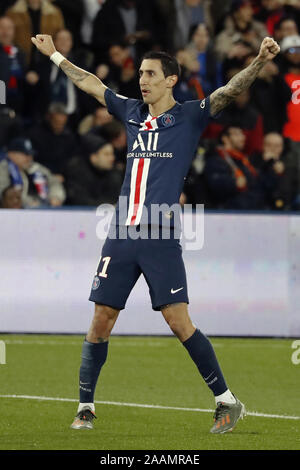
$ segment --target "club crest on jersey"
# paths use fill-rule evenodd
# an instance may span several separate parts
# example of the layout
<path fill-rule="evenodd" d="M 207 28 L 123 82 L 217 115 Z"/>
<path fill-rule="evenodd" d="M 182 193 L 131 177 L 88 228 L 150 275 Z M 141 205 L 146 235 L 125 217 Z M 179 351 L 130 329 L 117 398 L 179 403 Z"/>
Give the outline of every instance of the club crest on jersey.
<path fill-rule="evenodd" d="M 98 276 L 95 276 L 93 280 L 92 289 L 93 290 L 99 289 L 98 288 L 100 284 L 100 280 Z"/>
<path fill-rule="evenodd" d="M 162 118 L 162 122 L 163 126 L 168 127 L 174 125 L 175 121 L 175 117 L 173 115 L 169 114 L 165 114 Z"/>

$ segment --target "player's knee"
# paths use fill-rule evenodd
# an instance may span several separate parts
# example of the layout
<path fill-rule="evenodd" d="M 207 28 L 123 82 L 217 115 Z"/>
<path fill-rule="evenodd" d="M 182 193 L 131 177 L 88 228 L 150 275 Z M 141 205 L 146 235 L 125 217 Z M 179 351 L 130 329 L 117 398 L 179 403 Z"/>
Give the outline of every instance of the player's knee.
<path fill-rule="evenodd" d="M 176 316 L 170 316 L 167 320 L 167 322 L 170 328 L 173 332 L 173 333 L 177 335 L 180 334 L 180 333 L 184 327 L 184 325 L 181 319 L 180 319 Z"/>
<path fill-rule="evenodd" d="M 171 315 L 167 318 L 166 319 L 168 324 L 173 333 L 182 341 L 183 341 L 190 337 L 193 332 L 194 332 L 195 328 L 191 321 L 189 317 L 181 317 L 177 315 Z"/>
<path fill-rule="evenodd" d="M 118 315 L 119 311 L 111 307 L 105 305 L 95 304 L 95 308 L 94 317 L 99 320 L 106 320 L 108 321 L 116 319 L 116 318 Z"/>

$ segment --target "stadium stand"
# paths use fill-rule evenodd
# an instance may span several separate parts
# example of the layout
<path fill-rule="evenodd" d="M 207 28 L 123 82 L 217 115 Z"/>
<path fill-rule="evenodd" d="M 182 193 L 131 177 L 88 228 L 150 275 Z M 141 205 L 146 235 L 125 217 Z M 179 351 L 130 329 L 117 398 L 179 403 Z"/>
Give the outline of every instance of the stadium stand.
<path fill-rule="evenodd" d="M 119 177 L 123 175 L 126 158 L 126 137 L 123 128 L 95 100 L 78 90 L 63 73 L 32 45 L 30 37 L 40 32 L 52 35 L 57 49 L 76 65 L 97 75 L 108 86 L 118 93 L 134 98 L 140 98 L 138 82 L 138 68 L 143 54 L 149 50 L 165 50 L 175 55 L 182 67 L 181 79 L 174 89 L 174 96 L 178 102 L 205 97 L 249 64 L 257 52 L 262 39 L 269 34 L 281 44 L 281 54 L 273 61 L 266 65 L 249 91 L 242 95 L 209 124 L 199 144 L 199 148 L 187 178 L 181 200 L 192 204 L 203 203 L 209 208 L 235 209 L 236 204 L 223 185 L 211 185 L 213 173 L 222 167 L 234 187 L 236 175 L 221 154 L 219 146 L 226 130 L 237 127 L 244 137 L 244 146 L 238 150 L 247 160 L 246 174 L 262 182 L 260 203 L 242 205 L 244 209 L 285 211 L 300 209 L 300 181 L 299 106 L 297 98 L 297 84 L 300 79 L 300 8 L 297 2 L 234 0 L 215 1 L 205 0 L 154 0 L 146 3 L 139 0 L 84 0 L 80 1 L 22 0 L 1 1 L 0 36 L 0 79 L 6 85 L 6 104 L 0 107 L 0 146 L 2 162 L 8 158 L 6 151 L 12 140 L 18 137 L 29 138 L 36 151 L 35 161 L 49 169 L 68 196 L 60 200 L 65 204 L 100 204 L 103 199 L 101 192 L 92 199 L 74 197 L 74 187 L 80 184 L 80 166 L 85 167 L 86 175 L 92 168 L 85 156 L 80 140 L 83 135 L 97 135 L 113 145 L 114 159 L 112 170 L 101 174 L 102 180 L 108 179 L 101 188 L 107 187 L 111 172 L 118 174 L 115 183 L 119 188 Z M 281 151 L 271 158 L 265 156 L 267 143 L 277 139 Z M 14 186 L 11 177 L 7 182 L 8 194 Z M 0 168 L 0 179 L 7 170 L 4 162 Z M 248 191 L 237 190 L 239 198 Z M 20 208 L 19 202 L 13 202 L 12 207 Z M 114 191 L 106 199 L 114 200 Z M 87 180 L 82 176 L 81 186 Z"/>

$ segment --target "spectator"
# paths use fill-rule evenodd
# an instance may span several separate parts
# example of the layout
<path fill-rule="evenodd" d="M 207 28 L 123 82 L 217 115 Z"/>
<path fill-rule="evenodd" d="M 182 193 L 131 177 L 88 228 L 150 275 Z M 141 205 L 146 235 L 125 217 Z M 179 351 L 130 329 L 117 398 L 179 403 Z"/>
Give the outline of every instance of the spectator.
<path fill-rule="evenodd" d="M 296 22 L 293 17 L 289 17 L 283 16 L 276 24 L 274 28 L 274 38 L 279 44 L 286 36 L 298 35 L 299 33 L 298 27 Z"/>
<path fill-rule="evenodd" d="M 31 37 L 41 33 L 44 34 L 54 35 L 59 30 L 64 28 L 64 22 L 62 14 L 60 10 L 52 5 L 49 0 L 18 0 L 12 7 L 7 10 L 6 15 L 10 17 L 15 24 L 16 30 L 15 42 L 25 53 L 27 65 L 29 65 L 30 69 L 34 69 L 39 60 L 42 60 L 42 56 L 37 51 L 31 41 Z"/>
<path fill-rule="evenodd" d="M 110 45 L 109 50 L 109 55 L 111 66 L 111 79 L 117 86 L 117 92 L 122 95 L 132 98 L 138 97 L 140 93 L 139 84 L 137 73 L 133 59 L 130 54 L 130 48 L 125 44 L 120 42 Z"/>
<path fill-rule="evenodd" d="M 222 73 L 220 64 L 217 60 L 215 54 L 210 45 L 210 38 L 208 28 L 204 23 L 200 23 L 191 30 L 191 41 L 188 46 L 188 49 L 195 55 L 199 65 L 199 69 L 198 74 L 205 96 L 207 96 L 213 92 L 217 88 L 223 85 Z"/>
<path fill-rule="evenodd" d="M 38 89 L 39 75 L 33 70 L 27 70 L 24 53 L 14 44 L 15 28 L 13 21 L 8 16 L 0 18 L 0 78 L 6 83 L 7 99 L 7 104 L 19 114 L 26 118 L 30 116 L 34 113 L 35 103 L 41 101 L 36 99 L 36 93 Z"/>
<path fill-rule="evenodd" d="M 213 19 L 214 26 L 213 35 L 215 36 L 224 28 L 224 24 L 223 24 L 226 17 L 230 11 L 232 0 L 213 0 L 211 3 L 211 15 Z"/>
<path fill-rule="evenodd" d="M 114 152 L 116 162 L 115 167 L 122 172 L 125 170 L 126 163 L 127 157 L 127 140 L 126 131 L 124 125 L 119 121 L 113 118 L 107 111 L 107 108 L 98 108 L 97 112 L 93 118 L 93 123 L 85 133 L 85 134 L 89 135 L 93 135 L 102 137 L 108 143 L 112 144 Z M 107 114 L 104 113 L 104 109 L 107 113 Z"/>
<path fill-rule="evenodd" d="M 189 40 L 191 29 L 200 23 L 205 23 L 212 34 L 213 30 L 213 23 L 210 9 L 211 5 L 211 2 L 206 0 L 174 0 L 175 16 L 173 30 L 173 41 L 174 49 L 177 50 L 186 46 Z"/>
<path fill-rule="evenodd" d="M 250 160 L 253 165 L 260 173 L 264 181 L 264 186 L 265 200 L 268 208 L 278 210 L 291 209 L 291 202 L 295 194 L 295 173 L 291 167 L 291 161 L 292 156 L 284 150 L 284 141 L 282 136 L 278 133 L 274 132 L 270 132 L 264 136 L 263 149 L 261 153 L 252 155 Z"/>
<path fill-rule="evenodd" d="M 55 207 L 62 205 L 65 199 L 65 192 L 63 187 L 49 169 L 34 161 L 33 160 L 34 151 L 30 139 L 18 138 L 9 143 L 6 154 L 0 163 L 0 198 L 5 188 L 12 187 L 16 190 L 21 190 L 22 196 L 22 204 L 25 208 L 51 205 Z"/>
<path fill-rule="evenodd" d="M 10 18 L 5 16 L 0 18 L 0 80 L 4 82 L 6 87 L 6 102 L 8 106 L 16 111 L 16 112 L 21 113 L 23 109 L 24 99 L 25 62 L 25 57 L 23 52 L 19 48 L 15 46 L 14 41 L 15 29 L 14 24 Z"/>
<path fill-rule="evenodd" d="M 52 63 L 50 78 L 50 90 L 51 102 L 58 102 L 63 103 L 66 107 L 66 111 L 68 115 L 74 114 L 77 106 L 76 91 L 75 87 L 72 81 L 68 79 L 68 78 L 63 71 Z M 71 32 L 67 30 L 59 30 L 54 37 L 54 43 L 56 50 L 69 60 L 75 60 L 71 57 L 71 53 L 73 46 L 73 38 Z"/>
<path fill-rule="evenodd" d="M 287 16 L 283 16 L 274 27 L 274 39 L 280 44 L 286 36 L 290 36 L 299 35 L 299 29 L 297 24 L 294 18 Z M 278 54 L 273 61 L 278 67 L 281 72 L 285 69 L 286 63 L 285 58 L 284 60 L 283 54 Z"/>
<path fill-rule="evenodd" d="M 127 157 L 127 140 L 126 131 L 124 125 L 119 121 L 113 119 L 112 121 L 101 126 L 101 128 L 97 127 L 91 130 L 91 133 L 97 134 L 103 137 L 107 141 L 113 145 L 116 163 L 116 168 L 122 171 L 125 170 L 126 163 Z"/>
<path fill-rule="evenodd" d="M 132 57 L 137 61 L 149 49 L 154 42 L 155 34 L 151 33 L 154 29 L 153 22 L 153 11 L 154 5 L 150 2 L 139 2 L 136 0 L 107 0 L 95 18 L 93 29 L 92 43 L 97 52 L 97 62 L 101 63 L 104 59 L 108 60 L 107 54 L 109 45 L 115 41 L 127 43 L 130 47 Z"/>
<path fill-rule="evenodd" d="M 263 127 L 265 133 L 276 132 L 281 133 L 284 125 L 286 123 L 287 119 L 286 107 L 291 98 L 291 90 L 279 72 L 278 66 L 272 60 L 264 66 L 250 90 L 251 102 L 262 115 L 263 119 Z M 246 66 L 254 58 L 250 57 L 246 60 Z"/>
<path fill-rule="evenodd" d="M 83 19 L 82 17 L 81 34 L 82 42 L 85 46 L 90 47 L 91 45 L 93 29 L 93 24 L 96 17 L 102 6 L 104 2 L 105 4 L 105 0 L 83 0 L 84 8 Z"/>
<path fill-rule="evenodd" d="M 77 123 L 77 119 L 80 117 L 80 113 L 82 101 L 86 99 L 83 94 L 66 75 L 62 70 L 50 61 L 48 61 L 39 68 L 39 73 L 41 81 L 40 89 L 39 110 L 39 115 L 43 115 L 46 111 L 51 103 L 58 102 L 65 104 L 67 114 L 69 115 L 69 125 Z M 73 39 L 72 34 L 69 30 L 63 29 L 56 32 L 53 39 L 56 50 L 73 63 L 80 67 L 88 70 L 92 62 L 92 56 L 81 49 L 73 49 Z"/>
<path fill-rule="evenodd" d="M 300 116 L 299 86 L 300 80 L 300 35 L 288 36 L 284 38 L 281 44 L 281 52 L 284 63 L 284 67 L 285 71 L 284 76 L 285 83 L 289 86 L 292 96 L 290 100 L 287 104 L 286 109 L 288 119 L 283 128 L 283 136 L 288 140 L 293 158 L 290 158 L 290 167 L 296 176 L 296 196 L 292 202 L 292 208 L 299 210 L 300 206 L 300 138 L 299 134 Z"/>
<path fill-rule="evenodd" d="M 175 52 L 186 47 L 189 39 L 190 29 L 199 23 L 205 22 L 211 34 L 213 34 L 215 25 L 214 18 L 217 18 L 212 13 L 212 6 L 215 1 L 207 0 L 156 0 L 159 16 L 163 24 L 164 42 L 163 41 L 164 49 Z"/>
<path fill-rule="evenodd" d="M 23 124 L 22 120 L 20 116 L 16 115 L 15 111 L 7 106 L 1 105 L 0 108 L 0 149 L 6 146 L 10 140 L 21 135 L 23 131 Z"/>
<path fill-rule="evenodd" d="M 11 185 L 4 189 L 2 193 L 2 197 L 0 201 L 0 208 L 5 209 L 19 209 L 23 208 L 22 201 L 22 191 L 21 189 L 17 189 L 13 186 Z"/>
<path fill-rule="evenodd" d="M 300 79 L 300 36 L 287 36 L 282 42 L 281 47 L 281 51 L 286 63 L 286 72 L 284 75 L 284 80 L 290 88 L 292 95 L 296 90 L 295 86 Z M 296 98 L 294 94 L 288 103 L 286 107 L 288 119 L 284 126 L 283 131 L 284 137 L 291 139 L 294 143 L 296 148 L 300 153 L 300 136 L 299 132 L 300 120 L 300 110 L 299 99 L 296 99 L 299 93 L 298 91 Z"/>
<path fill-rule="evenodd" d="M 16 0 L 1 0 L 0 9 L 0 16 L 4 15 L 5 11 L 14 4 Z"/>
<path fill-rule="evenodd" d="M 84 205 L 97 206 L 103 203 L 115 204 L 117 202 L 121 187 L 122 181 L 120 171 L 113 169 L 115 158 L 112 145 L 108 143 L 99 136 L 89 135 L 82 138 L 82 145 L 85 156 L 75 156 L 68 164 L 66 175 L 66 183 L 68 198 L 68 203 L 72 205 Z"/>
<path fill-rule="evenodd" d="M 246 154 L 250 155 L 255 152 L 260 152 L 262 148 L 264 130 L 263 127 L 263 120 L 262 116 L 250 102 L 250 91 L 248 90 L 239 95 L 232 104 L 227 107 L 222 113 L 222 114 L 209 124 L 203 136 L 205 138 L 217 138 L 224 127 L 231 126 L 242 128 L 246 137 L 245 150 Z"/>
<path fill-rule="evenodd" d="M 118 87 L 117 83 L 113 81 L 113 79 L 110 65 L 105 63 L 101 63 L 97 65 L 96 65 L 94 73 L 101 81 L 105 82 L 108 87 L 114 90 L 118 88 Z M 107 53 L 108 60 L 109 62 L 109 58 Z"/>
<path fill-rule="evenodd" d="M 262 41 L 267 35 L 267 31 L 262 23 L 253 19 L 253 9 L 249 0 L 233 0 L 230 14 L 226 17 L 224 25 L 224 30 L 217 35 L 215 43 L 215 49 L 220 60 L 224 60 L 226 57 L 231 58 L 244 59 L 249 53 L 249 46 L 256 54 L 258 51 Z"/>
<path fill-rule="evenodd" d="M 300 92 L 296 83 L 300 78 L 300 43 L 298 34 L 300 8 L 296 9 L 296 1 L 263 0 L 259 2 L 244 0 L 155 0 L 149 3 L 139 0 L 6 0 L 2 0 L 0 14 L 9 8 L 7 17 L 0 18 L 0 79 L 7 84 L 7 106 L 0 106 L 0 150 L 15 137 L 26 134 L 39 152 L 38 160 L 63 182 L 71 160 L 92 168 L 91 160 L 80 157 L 76 135 L 99 136 L 112 145 L 114 153 L 114 170 L 122 175 L 126 164 L 127 148 L 123 125 L 114 119 L 95 99 L 79 90 L 59 68 L 36 51 L 32 54 L 30 37 L 41 31 L 52 34 L 57 50 L 79 67 L 93 72 L 109 87 L 123 95 L 138 99 L 140 93 L 136 68 L 142 53 L 161 44 L 175 53 L 183 71 L 174 90 L 175 99 L 179 102 L 196 99 L 202 99 L 240 70 L 252 59 L 268 29 L 281 44 L 283 52 L 265 66 L 248 92 L 241 95 L 219 116 L 210 122 L 187 178 L 181 201 L 192 203 L 205 202 L 207 207 L 214 207 L 216 200 L 215 194 L 207 185 L 212 183 L 205 172 L 205 154 L 208 167 L 220 153 L 203 150 L 202 145 L 213 147 L 223 129 L 235 127 L 242 129 L 245 136 L 245 145 L 241 153 L 248 157 L 258 176 L 252 180 L 258 184 L 255 191 L 262 196 L 261 208 L 271 207 L 275 209 L 300 209 L 300 149 L 298 99 Z M 283 152 L 279 160 L 284 164 L 284 171 L 280 176 L 265 159 L 265 147 L 271 139 L 279 143 L 278 132 L 285 136 Z M 14 188 L 7 188 L 4 205 L 17 198 Z M 81 33 L 86 50 L 73 47 L 72 31 L 75 35 L 75 47 Z M 276 179 L 280 189 L 266 191 Z M 22 54 L 20 42 L 26 44 L 22 66 Z M 65 17 L 65 23 L 70 30 L 61 27 L 64 21 L 60 9 Z M 93 53 L 94 41 L 97 54 L 96 61 Z M 91 29 L 83 27 L 86 19 Z M 175 44 L 182 44 L 181 48 L 175 51 Z M 268 134 L 263 145 L 263 133 Z M 14 28 L 18 39 L 15 45 Z M 216 41 L 213 32 L 218 32 Z M 291 36 L 298 37 L 291 42 Z M 62 19 L 55 22 L 54 17 Z"/>
<path fill-rule="evenodd" d="M 208 156 L 204 171 L 205 178 L 209 192 L 209 196 L 216 208 L 231 209 L 242 209 L 246 210 L 253 209 L 260 209 L 264 207 L 263 193 L 258 172 L 253 166 L 244 152 L 245 136 L 242 130 L 237 127 L 229 126 L 223 130 L 220 138 L 221 146 L 217 147 L 212 155 Z"/>
<path fill-rule="evenodd" d="M 203 99 L 205 96 L 200 79 L 198 74 L 199 70 L 199 63 L 196 56 L 190 50 L 186 48 L 177 51 L 176 58 L 181 68 L 181 73 L 179 78 L 175 86 L 173 91 L 175 100 L 181 103 L 185 101 L 196 99 Z"/>
<path fill-rule="evenodd" d="M 278 23 L 284 19 L 287 16 L 293 17 L 298 25 L 299 23 L 299 13 L 300 13 L 298 0 L 262 0 L 260 10 L 256 16 L 257 20 L 264 22 L 268 32 L 268 35 L 274 36 Z"/>
<path fill-rule="evenodd" d="M 84 0 L 52 0 L 52 4 L 57 7 L 62 12 L 66 29 L 67 29 L 71 32 L 74 42 L 76 48 L 81 44 L 81 39 L 80 34 L 82 21 L 84 13 Z"/>
<path fill-rule="evenodd" d="M 50 169 L 53 173 L 59 177 L 60 181 L 63 181 L 63 175 L 67 161 L 74 155 L 77 147 L 77 139 L 71 130 L 67 127 L 68 117 L 66 110 L 63 104 L 59 103 L 52 103 L 49 108 L 47 115 L 43 122 L 34 126 L 28 130 L 28 135 L 37 151 L 39 161 Z"/>
<path fill-rule="evenodd" d="M 100 105 L 96 109 L 93 114 L 87 115 L 80 123 L 78 128 L 78 132 L 80 135 L 84 135 L 90 131 L 94 128 L 100 128 L 105 124 L 110 122 L 114 119 L 112 115 L 108 112 L 107 108 L 101 105 Z"/>
<path fill-rule="evenodd" d="M 185 180 L 183 191 L 181 198 L 181 202 L 189 204 L 205 204 L 205 208 L 214 208 L 209 196 L 209 191 L 207 187 L 207 183 L 204 175 L 204 171 L 206 160 L 206 155 L 209 151 L 210 142 L 206 141 L 200 141 L 196 154 Z"/>
<path fill-rule="evenodd" d="M 283 2 L 280 0 L 261 0 L 261 8 L 259 12 L 256 16 L 258 20 L 265 23 L 267 30 L 269 35 L 273 36 L 276 24 L 283 18 L 285 12 Z"/>
<path fill-rule="evenodd" d="M 174 51 L 176 50 L 173 39 L 175 28 L 176 30 L 176 13 L 175 4 L 174 0 L 156 0 L 157 7 L 159 16 L 164 26 L 164 50 Z"/>

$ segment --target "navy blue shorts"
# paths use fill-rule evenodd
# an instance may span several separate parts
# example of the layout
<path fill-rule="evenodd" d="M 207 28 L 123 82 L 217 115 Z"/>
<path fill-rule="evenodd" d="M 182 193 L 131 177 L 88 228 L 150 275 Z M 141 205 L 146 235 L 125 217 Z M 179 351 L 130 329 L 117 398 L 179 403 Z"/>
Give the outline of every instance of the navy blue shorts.
<path fill-rule="evenodd" d="M 102 249 L 100 261 L 93 281 L 91 293 L 89 299 L 95 303 L 110 306 L 119 310 L 123 310 L 130 293 L 142 273 L 148 285 L 153 309 L 160 310 L 162 306 L 180 302 L 189 303 L 187 289 L 186 273 L 182 256 L 182 248 L 178 239 L 145 239 L 139 238 L 135 240 L 129 239 L 113 239 L 107 238 Z"/>

